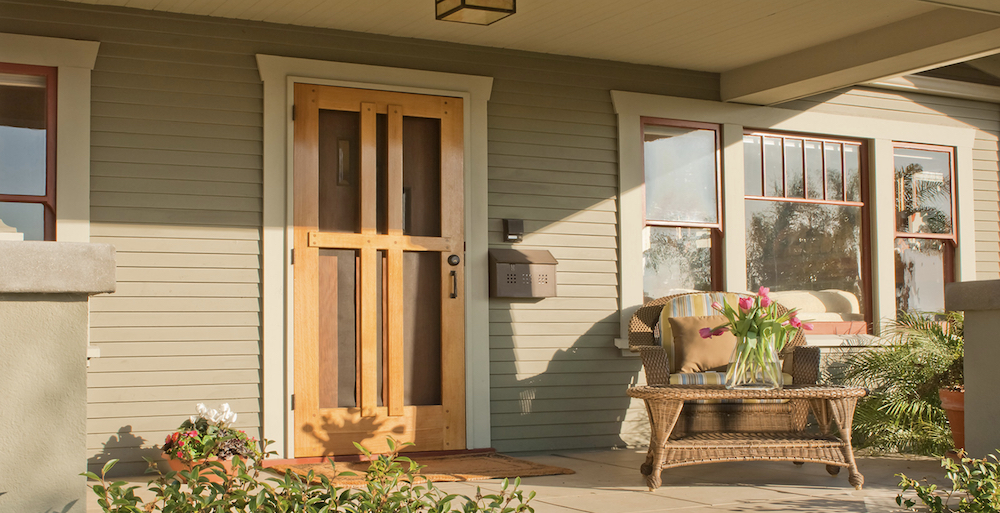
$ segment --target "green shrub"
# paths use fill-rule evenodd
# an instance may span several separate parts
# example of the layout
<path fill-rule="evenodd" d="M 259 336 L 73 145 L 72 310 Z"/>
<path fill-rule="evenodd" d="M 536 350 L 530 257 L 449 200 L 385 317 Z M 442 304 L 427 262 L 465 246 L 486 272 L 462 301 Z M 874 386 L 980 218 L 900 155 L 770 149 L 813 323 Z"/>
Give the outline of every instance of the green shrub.
<path fill-rule="evenodd" d="M 112 460 L 105 465 L 100 476 L 90 472 L 82 474 L 99 483 L 90 485 L 105 513 L 213 513 L 246 512 L 279 513 L 417 513 L 518 513 L 535 511 L 529 504 L 535 492 L 526 495 L 519 489 L 520 479 L 515 479 L 512 485 L 506 478 L 499 493 L 483 495 L 478 487 L 475 498 L 444 493 L 431 482 L 415 483 L 420 466 L 407 457 L 399 456 L 396 443 L 389 439 L 390 453 L 373 458 L 365 476 L 365 486 L 358 489 L 338 488 L 324 476 L 319 476 L 320 483 L 312 483 L 316 476 L 311 472 L 304 478 L 290 471 L 282 477 L 261 478 L 262 463 L 260 459 L 252 460 L 249 465 L 240 457 L 233 457 L 233 471 L 227 474 L 222 464 L 217 462 L 195 463 L 190 470 L 160 474 L 146 486 L 156 496 L 146 503 L 134 494 L 138 486 L 130 486 L 124 481 L 107 482 L 105 477 L 118 460 Z M 222 482 L 209 482 L 208 474 L 216 475 Z M 372 455 L 360 445 L 355 444 L 367 457 Z M 151 471 L 157 471 L 154 462 L 150 461 Z"/>
<path fill-rule="evenodd" d="M 878 452 L 900 452 L 940 456 L 953 447 L 950 428 L 938 394 L 939 389 L 963 385 L 964 341 L 963 337 L 964 319 L 960 312 L 929 314 L 899 312 L 896 320 L 888 324 L 879 340 L 884 344 L 853 353 L 847 361 L 844 376 L 845 384 L 869 388 L 870 394 L 858 402 L 853 424 L 853 441 L 856 447 L 873 449 Z"/>
<path fill-rule="evenodd" d="M 973 459 L 966 457 L 964 451 L 960 451 L 961 462 L 956 462 L 948 458 L 942 458 L 942 465 L 946 470 L 946 476 L 952 483 L 952 491 L 939 491 L 935 485 L 922 484 L 902 474 L 897 474 L 901 479 L 900 486 L 902 490 L 896 499 L 898 505 L 911 509 L 916 503 L 913 499 L 903 498 L 906 492 L 911 489 L 924 505 L 933 513 L 967 512 L 972 513 L 1000 512 L 1000 488 L 998 488 L 998 477 L 1000 477 L 1000 469 L 996 455 L 990 455 L 993 461 L 985 459 Z M 952 503 L 956 498 L 958 503 Z"/>

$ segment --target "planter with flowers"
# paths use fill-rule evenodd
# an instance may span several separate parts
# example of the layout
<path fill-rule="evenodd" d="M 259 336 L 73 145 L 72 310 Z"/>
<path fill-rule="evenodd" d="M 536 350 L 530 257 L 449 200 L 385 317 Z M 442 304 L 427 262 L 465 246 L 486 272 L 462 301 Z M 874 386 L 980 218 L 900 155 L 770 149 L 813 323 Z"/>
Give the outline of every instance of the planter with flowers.
<path fill-rule="evenodd" d="M 232 473 L 231 458 L 238 456 L 244 460 L 257 460 L 262 457 L 258 442 L 243 431 L 232 428 L 238 415 L 230 409 L 228 403 L 221 405 L 219 409 L 208 410 L 202 402 L 196 405 L 198 414 L 192 416 L 181 424 L 178 430 L 167 437 L 162 447 L 164 455 L 171 470 L 190 470 L 196 467 L 204 471 L 212 482 L 221 482 L 222 475 L 209 469 L 219 467 L 212 462 L 219 462 L 227 475 Z"/>
<path fill-rule="evenodd" d="M 703 328 L 699 334 L 704 338 L 720 335 L 728 330 L 738 339 L 726 373 L 725 386 L 729 389 L 741 388 L 752 389 L 779 389 L 784 386 L 779 355 L 784 347 L 800 329 L 812 330 L 812 325 L 798 320 L 795 309 L 780 312 L 777 304 L 768 297 L 769 289 L 761 286 L 756 297 L 741 297 L 738 301 L 738 309 L 728 304 L 713 303 L 712 307 L 727 317 L 727 322 L 713 329 Z"/>

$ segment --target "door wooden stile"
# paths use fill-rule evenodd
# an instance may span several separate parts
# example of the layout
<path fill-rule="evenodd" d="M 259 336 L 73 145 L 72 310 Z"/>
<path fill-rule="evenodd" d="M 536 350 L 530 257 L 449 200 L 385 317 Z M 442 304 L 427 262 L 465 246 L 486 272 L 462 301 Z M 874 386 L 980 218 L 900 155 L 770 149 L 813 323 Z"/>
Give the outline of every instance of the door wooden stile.
<path fill-rule="evenodd" d="M 464 271 L 462 100 L 457 98 L 300 84 L 295 84 L 294 179 L 294 213 L 295 453 L 297 457 L 353 453 L 355 440 L 374 452 L 386 450 L 385 437 L 416 443 L 414 450 L 465 449 Z"/>

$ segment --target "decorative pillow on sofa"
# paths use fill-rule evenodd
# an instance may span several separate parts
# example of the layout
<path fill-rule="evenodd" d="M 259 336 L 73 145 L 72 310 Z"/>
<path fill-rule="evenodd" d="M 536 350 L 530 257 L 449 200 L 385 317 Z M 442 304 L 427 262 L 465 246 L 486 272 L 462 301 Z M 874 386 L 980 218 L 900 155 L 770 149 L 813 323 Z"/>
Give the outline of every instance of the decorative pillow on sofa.
<path fill-rule="evenodd" d="M 699 331 L 703 328 L 713 329 L 726 322 L 727 318 L 721 315 L 713 316 L 668 317 L 672 338 L 672 352 L 667 352 L 672 358 L 669 365 L 672 373 L 696 373 L 708 371 L 725 372 L 731 355 L 736 345 L 736 337 L 728 331 L 720 335 L 705 339 L 701 337 Z"/>

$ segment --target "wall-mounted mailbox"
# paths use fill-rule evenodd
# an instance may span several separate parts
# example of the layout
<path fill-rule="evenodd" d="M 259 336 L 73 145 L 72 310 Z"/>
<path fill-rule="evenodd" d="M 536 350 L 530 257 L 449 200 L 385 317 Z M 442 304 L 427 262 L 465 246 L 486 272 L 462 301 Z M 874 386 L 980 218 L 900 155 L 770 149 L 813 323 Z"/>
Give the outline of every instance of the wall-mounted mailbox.
<path fill-rule="evenodd" d="M 489 249 L 490 277 L 490 297 L 533 298 L 556 297 L 556 268 L 557 260 L 546 250 Z"/>

